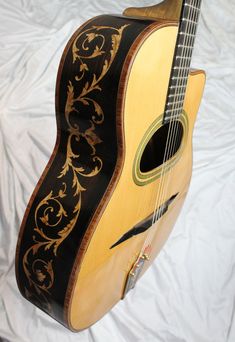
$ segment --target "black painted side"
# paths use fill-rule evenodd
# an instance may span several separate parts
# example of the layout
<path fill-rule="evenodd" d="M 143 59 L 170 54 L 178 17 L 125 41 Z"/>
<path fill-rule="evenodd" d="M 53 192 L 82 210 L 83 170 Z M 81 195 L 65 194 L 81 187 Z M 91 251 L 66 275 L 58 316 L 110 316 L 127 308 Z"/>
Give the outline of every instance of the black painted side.
<path fill-rule="evenodd" d="M 116 107 L 120 76 L 125 59 L 134 41 L 153 21 L 147 20 L 137 20 L 123 17 L 101 16 L 91 21 L 81 29 L 85 32 L 105 35 L 105 41 L 101 55 L 94 59 L 86 58 L 90 52 L 82 49 L 82 42 L 77 42 L 78 53 L 84 52 L 82 62 L 78 59 L 74 62 L 72 51 L 72 44 L 79 35 L 78 31 L 70 43 L 68 51 L 62 64 L 62 70 L 60 82 L 57 91 L 57 120 L 59 137 L 59 144 L 56 149 L 56 153 L 49 165 L 49 170 L 41 179 L 39 184 L 32 197 L 22 225 L 18 245 L 16 265 L 17 280 L 21 292 L 26 298 L 60 322 L 65 325 L 63 312 L 66 290 L 73 265 L 83 237 L 91 219 L 105 192 L 113 174 L 117 160 L 118 148 L 117 144 Z M 102 73 L 105 60 L 109 58 L 117 33 L 114 29 L 119 29 L 124 25 L 128 25 L 123 31 L 120 46 L 111 67 L 102 79 L 98 88 L 88 94 L 91 101 L 73 102 L 82 92 L 87 82 L 91 85 L 94 75 Z M 94 38 L 90 35 L 85 46 L 94 51 L 97 45 L 101 45 L 101 37 Z M 104 112 L 104 123 L 97 123 L 100 117 L 91 105 L 92 101 L 97 102 Z M 70 145 L 74 154 L 71 159 L 73 168 L 65 166 L 66 158 L 68 162 L 68 140 L 74 130 Z M 69 123 L 66 119 L 66 105 L 68 111 L 68 101 L 69 91 L 72 98 L 73 109 L 70 108 Z M 74 76 L 81 76 L 85 67 L 85 77 L 80 81 L 76 81 Z M 102 160 L 102 169 L 95 175 L 91 176 L 100 166 Z M 98 29 L 93 26 L 105 26 L 111 29 Z M 71 229 L 70 233 L 64 240 L 60 240 Z"/>

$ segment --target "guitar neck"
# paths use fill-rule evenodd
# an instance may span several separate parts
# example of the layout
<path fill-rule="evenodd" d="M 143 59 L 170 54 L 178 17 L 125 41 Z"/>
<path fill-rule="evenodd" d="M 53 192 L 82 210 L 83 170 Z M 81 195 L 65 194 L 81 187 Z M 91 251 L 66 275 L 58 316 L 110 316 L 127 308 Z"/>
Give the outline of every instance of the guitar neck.
<path fill-rule="evenodd" d="M 184 0 L 182 4 L 182 8 L 179 29 L 175 51 L 173 62 L 166 103 L 164 115 L 164 123 L 170 122 L 172 120 L 177 120 L 182 113 L 184 101 L 190 68 L 196 33 L 200 14 L 201 0 Z"/>

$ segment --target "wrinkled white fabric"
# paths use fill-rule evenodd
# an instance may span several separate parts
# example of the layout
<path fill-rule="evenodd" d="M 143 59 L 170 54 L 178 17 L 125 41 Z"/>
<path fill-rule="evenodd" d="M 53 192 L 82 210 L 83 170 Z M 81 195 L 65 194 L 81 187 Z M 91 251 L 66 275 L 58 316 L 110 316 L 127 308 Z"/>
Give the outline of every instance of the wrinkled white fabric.
<path fill-rule="evenodd" d="M 192 183 L 184 208 L 170 238 L 154 264 L 131 293 L 100 321 L 91 328 L 76 335 L 69 331 L 21 297 L 16 285 L 14 266 L 15 247 L 20 224 L 28 200 L 48 160 L 54 145 L 56 134 L 56 125 L 54 111 L 54 92 L 59 61 L 66 43 L 72 34 L 86 19 L 102 13 L 120 13 L 128 6 L 152 5 L 155 1 L 145 0 L 65 0 L 0 0 L 0 227 L 0 336 L 12 342 L 59 342 L 87 341 L 102 342 L 110 341 L 115 342 L 235 342 L 235 124 L 235 0 L 204 0 L 192 66 L 207 69 L 207 83 L 194 134 L 194 163 Z"/>

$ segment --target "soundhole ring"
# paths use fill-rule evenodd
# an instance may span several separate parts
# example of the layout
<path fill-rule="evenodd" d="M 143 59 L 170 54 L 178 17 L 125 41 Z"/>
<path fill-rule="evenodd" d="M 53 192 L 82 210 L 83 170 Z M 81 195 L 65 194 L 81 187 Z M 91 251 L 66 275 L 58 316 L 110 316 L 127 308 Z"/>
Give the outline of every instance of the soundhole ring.
<path fill-rule="evenodd" d="M 164 175 L 166 173 L 173 168 L 180 158 L 182 154 L 184 148 L 188 137 L 188 119 L 187 112 L 183 111 L 178 120 L 182 125 L 183 131 L 181 143 L 179 148 L 175 154 L 168 160 L 163 164 L 147 172 L 141 172 L 141 161 L 146 147 L 156 132 L 162 127 L 163 119 L 163 115 L 159 116 L 152 124 L 147 131 L 142 140 L 137 150 L 133 166 L 133 179 L 135 183 L 139 186 L 143 186 L 147 184 L 151 183 L 162 176 L 162 170 Z"/>

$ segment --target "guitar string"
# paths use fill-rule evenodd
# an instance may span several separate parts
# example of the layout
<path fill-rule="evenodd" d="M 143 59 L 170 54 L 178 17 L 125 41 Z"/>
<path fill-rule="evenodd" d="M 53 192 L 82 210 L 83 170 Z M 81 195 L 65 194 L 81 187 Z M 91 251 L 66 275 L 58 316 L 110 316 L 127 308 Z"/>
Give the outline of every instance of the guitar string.
<path fill-rule="evenodd" d="M 165 167 L 166 169 L 165 163 L 167 156 L 167 148 L 166 148 L 164 152 L 163 165 L 161 172 L 160 178 L 161 180 L 159 186 L 158 192 L 157 193 L 157 197 L 155 201 L 154 213 L 153 215 L 151 228 L 152 228 L 150 233 L 147 236 L 144 242 L 141 254 L 144 253 L 146 248 L 148 247 L 150 239 L 150 237 L 152 241 L 152 236 L 156 235 L 155 234 L 155 231 L 153 233 L 154 228 L 153 225 L 154 225 L 156 221 L 156 217 L 158 209 L 160 205 L 161 200 L 162 188 L 164 182 L 165 172 Z M 169 125 L 167 137 L 166 146 L 168 146 L 169 142 L 171 129 L 173 119 L 170 119 L 170 123 Z M 176 44 L 178 44 L 178 39 L 179 41 L 178 34 L 177 37 Z M 175 48 L 175 53 L 177 53 L 177 45 Z M 180 19 L 179 30 L 181 25 L 181 20 Z M 184 11 L 184 7 L 182 10 L 182 15 Z M 172 73 L 171 76 L 172 78 Z M 167 96 L 168 98 L 168 93 Z"/>
<path fill-rule="evenodd" d="M 182 56 L 187 57 L 183 59 L 183 63 L 178 70 L 182 70 L 182 72 L 179 71 L 178 76 L 180 80 L 179 85 L 180 89 L 183 87 L 185 88 L 184 98 L 182 99 L 182 94 L 180 94 L 180 90 L 176 95 L 176 104 L 182 101 L 181 115 L 182 115 L 183 108 L 188 80 L 190 69 L 192 53 L 195 39 L 196 35 L 196 31 L 197 25 L 193 24 L 198 20 L 199 15 L 196 14 L 200 11 L 194 10 L 191 17 L 191 10 L 189 13 L 190 20 L 192 20 L 192 25 L 186 30 L 185 34 L 186 40 L 186 45 L 185 43 L 185 39 L 183 44 L 184 48 L 182 50 Z M 169 156 L 172 156 L 174 151 L 176 147 L 179 142 L 179 120 L 175 120 L 173 129 L 174 133 L 171 143 Z M 167 183 L 164 187 L 164 193 L 163 198 L 165 198 L 167 190 L 169 186 L 170 181 L 172 172 L 172 169 L 171 169 L 166 180 L 167 180 Z M 192 0 L 191 9 L 197 9 L 197 3 L 195 3 L 196 0 Z M 175 106 L 177 113 L 180 109 L 176 106 Z M 183 83 L 185 79 L 185 84 Z M 179 101 L 180 97 L 181 100 Z M 160 216 L 161 218 L 161 213 Z"/>
<path fill-rule="evenodd" d="M 171 115 L 170 122 L 171 123 L 169 127 L 169 134 L 170 138 L 168 143 L 166 144 L 166 148 L 167 154 L 166 152 L 167 157 L 165 158 L 164 159 L 164 163 L 168 160 L 171 155 L 171 147 L 174 136 L 175 125 L 176 119 L 175 121 L 173 115 Z M 164 174 L 161 192 L 161 201 L 159 202 L 162 202 L 164 197 L 164 193 L 166 192 L 165 182 L 166 178 L 170 179 L 170 175 L 168 171 L 167 176 L 165 172 Z M 176 78 L 175 92 L 175 96 L 176 95 L 178 88 L 178 86 L 182 84 L 181 80 L 182 72 L 179 72 L 179 73 L 178 77 L 175 77 L 173 73 L 172 78 L 173 80 L 173 77 Z M 176 99 L 173 103 L 171 111 L 174 115 L 174 112 L 176 108 Z M 161 211 L 155 215 L 155 221 L 161 216 L 163 208 L 159 210 Z M 178 51 L 180 39 L 178 39 L 176 53 L 178 53 Z M 182 22 L 181 20 L 179 27 L 179 34 L 182 27 Z M 184 17 L 185 15 L 186 7 L 184 7 L 182 15 Z M 189 22 L 187 22 L 186 27 L 186 32 L 188 30 Z M 188 17 L 190 17 L 191 13 L 190 11 Z M 186 35 L 184 38 L 184 45 L 185 43 L 185 39 Z M 180 61 L 179 65 L 182 66 Z M 183 54 L 183 49 L 182 52 Z"/>
<path fill-rule="evenodd" d="M 190 30 L 186 29 L 185 36 L 187 41 L 187 45 L 184 38 L 184 50 L 186 49 L 187 55 L 186 53 L 186 58 L 183 58 L 184 63 L 183 64 L 185 65 L 180 64 L 179 78 L 180 82 L 178 82 L 178 86 L 180 84 L 179 90 L 183 87 L 187 88 L 187 80 L 185 86 L 183 81 L 185 78 L 187 73 L 189 74 L 186 76 L 189 76 L 190 65 L 192 53 L 189 52 L 192 51 L 191 43 L 194 43 L 195 37 L 192 33 L 196 31 L 197 27 L 197 23 L 194 27 L 194 23 L 196 23 L 196 18 L 198 18 L 200 13 L 200 5 L 197 10 L 193 12 L 193 16 L 191 18 L 191 10 L 197 8 L 197 3 L 193 3 L 190 7 L 190 11 L 188 17 L 189 23 L 192 23 L 192 25 L 186 25 L 187 27 L 190 26 Z M 167 178 L 168 182 L 167 186 L 164 186 L 164 191 L 165 189 L 165 192 L 168 187 L 172 170 L 173 169 L 171 169 Z M 175 86 L 176 90 L 174 96 L 177 95 L 177 100 L 176 99 L 177 103 L 179 98 L 183 95 L 179 93 L 177 94 L 176 93 L 178 89 Z M 175 120 L 175 125 L 177 133 L 175 134 L 176 138 L 177 138 L 178 134 L 178 131 L 179 127 Z M 161 218 L 163 208 L 160 211 L 159 215 Z M 175 108 L 179 111 L 179 109 L 175 107 L 172 111 L 174 112 Z M 174 141 L 176 145 L 177 139 L 173 139 Z M 169 155 L 171 156 L 172 154 L 172 150 Z M 187 60 L 189 60 L 189 63 L 187 63 Z M 180 71 L 183 70 L 182 72 Z M 164 195 L 163 198 L 165 197 Z"/>
<path fill-rule="evenodd" d="M 195 11 L 194 15 L 196 15 L 196 12 L 198 12 L 198 17 L 200 13 L 200 11 L 198 7 L 198 11 Z M 183 70 L 183 74 L 184 74 L 185 68 L 183 68 L 180 64 L 180 68 L 181 68 L 183 69 L 179 69 L 179 70 Z M 191 34 L 193 31 L 189 33 L 189 35 L 186 34 L 185 36 L 187 37 L 191 37 Z M 197 26 L 197 24 L 195 27 L 192 25 L 193 30 L 195 28 L 196 30 Z M 191 20 L 195 18 L 192 18 L 188 19 L 193 21 L 192 22 L 193 24 L 194 20 Z M 178 93 L 178 96 L 176 97 L 183 96 Z M 184 65 L 185 67 L 187 64 L 187 62 L 185 62 Z M 197 6 L 194 6 L 194 2 L 191 6 L 195 7 Z M 160 217 L 161 215 L 161 209 L 159 215 Z M 188 52 L 193 49 L 191 49 L 189 48 Z M 181 76 L 179 77 L 182 77 L 182 72 L 180 74 Z M 186 69 L 186 72 L 189 71 L 189 67 L 187 71 Z M 180 82 L 181 86 L 183 82 Z M 195 40 L 195 37 L 193 37 L 192 42 L 194 38 Z M 186 57 L 184 60 L 187 61 Z M 175 96 L 176 94 L 177 91 L 175 91 Z M 175 87 L 176 89 L 177 90 L 178 90 L 177 87 Z M 169 181 L 169 176 L 168 178 L 168 183 Z M 190 68 L 190 64 L 189 62 L 189 66 Z M 190 11 L 192 9 L 191 7 Z M 187 44 L 186 47 L 187 49 Z M 185 86 L 186 87 L 187 83 Z M 189 38 L 188 40 L 190 40 Z M 189 54 L 190 56 L 190 53 Z M 187 56 L 188 58 L 188 55 Z M 177 127 L 178 129 L 178 126 Z M 162 209 L 163 211 L 163 208 Z M 148 239 L 148 236 L 147 237 Z"/>
<path fill-rule="evenodd" d="M 176 86 L 174 94 L 176 98 L 172 105 L 171 112 L 174 115 L 171 115 L 171 121 L 172 121 L 170 129 L 169 127 L 170 137 L 170 141 L 167 147 L 167 157 L 164 162 L 171 158 L 173 150 L 173 146 L 177 138 L 176 129 L 178 125 L 178 120 L 176 120 L 174 114 L 176 109 L 178 112 L 177 104 L 179 99 L 179 95 L 177 95 L 178 90 L 184 83 L 184 78 L 187 72 L 185 69 L 186 63 L 181 64 L 181 60 L 180 59 L 179 64 L 180 69 L 176 78 Z M 171 168 L 168 173 L 163 178 L 162 192 L 161 196 L 162 198 L 160 202 L 162 202 L 166 196 L 172 170 Z M 181 53 L 184 57 L 184 52 L 188 45 L 188 36 L 185 34 L 183 38 L 183 45 L 180 40 L 180 38 L 177 48 L 180 48 L 180 44 L 184 47 Z M 190 25 L 190 21 L 192 18 L 191 13 L 192 15 L 192 7 L 190 7 L 187 16 L 190 19 L 186 23 L 185 33 L 189 31 Z M 182 15 L 182 20 L 179 26 L 179 35 L 181 31 L 183 24 L 183 19 L 186 15 L 187 8 L 185 4 Z M 160 208 L 160 212 L 156 214 L 155 221 L 161 217 L 164 208 Z M 165 184 L 168 179 L 167 186 Z M 185 61 L 185 59 L 182 60 Z"/>
<path fill-rule="evenodd" d="M 191 4 L 190 9 L 188 16 L 189 23 L 193 23 L 188 25 L 185 33 L 184 34 L 184 40 L 183 45 L 182 56 L 187 57 L 183 59 L 183 64 L 180 64 L 180 68 L 178 73 L 179 81 L 178 85 L 180 90 L 183 86 L 186 90 L 187 86 L 190 68 L 192 53 L 192 48 L 194 44 L 197 25 L 193 25 L 196 23 L 199 16 L 199 8 L 191 13 L 191 10 L 197 8 L 197 3 L 193 3 L 199 0 L 192 0 L 193 2 Z M 174 120 L 174 124 L 173 131 L 174 131 L 173 138 L 171 142 L 169 157 L 170 155 L 171 157 L 176 146 L 178 137 L 178 133 L 179 127 L 178 120 Z M 183 103 L 184 99 L 180 98 L 183 96 L 179 91 L 177 95 L 175 91 L 176 101 L 174 108 L 172 108 L 173 114 L 175 109 L 178 113 L 179 109 L 176 105 L 179 101 L 179 98 Z M 171 177 L 172 169 L 168 172 L 167 183 L 164 187 L 164 193 L 167 191 Z M 181 115 L 182 115 L 183 108 L 183 104 L 182 102 Z M 161 218 L 163 207 L 159 215 Z M 190 4 L 186 3 L 188 8 Z M 165 193 L 162 198 L 165 198 Z"/>
<path fill-rule="evenodd" d="M 172 110 L 174 114 L 175 108 L 177 113 L 179 110 L 177 103 L 182 102 L 182 108 L 180 108 L 181 114 L 182 115 L 183 108 L 188 80 L 190 68 L 192 53 L 193 49 L 192 48 L 194 44 L 196 34 L 195 33 L 197 25 L 193 24 L 195 23 L 199 16 L 197 14 L 198 11 L 196 10 L 191 13 L 191 10 L 196 8 L 197 6 L 196 0 L 192 0 L 188 16 L 192 22 L 192 25 L 189 24 L 184 35 L 184 39 L 182 52 L 182 56 L 187 57 L 183 59 L 183 64 L 180 64 L 180 68 L 178 74 L 179 80 L 179 90 L 183 87 L 185 88 L 184 99 L 182 99 L 182 94 L 181 96 L 180 91 L 176 95 L 175 106 Z M 175 120 L 173 125 L 173 129 L 174 133 L 171 140 L 169 156 L 172 156 L 178 142 L 179 136 L 178 138 L 179 128 L 179 120 Z M 164 187 L 165 192 L 163 198 L 165 198 L 165 194 L 169 186 L 170 178 L 171 180 L 172 169 L 168 172 L 167 183 Z"/>
<path fill-rule="evenodd" d="M 159 191 L 157 191 L 157 200 L 156 197 L 156 193 L 153 194 L 152 199 L 150 195 L 149 207 L 150 206 L 151 208 L 151 204 L 153 203 L 154 196 L 155 198 L 154 205 L 154 209 L 152 219 L 151 228 L 149 229 L 153 230 L 153 226 L 155 223 L 156 213 L 160 204 L 161 187 L 161 183 L 163 182 L 164 169 L 165 165 L 161 168 L 160 181 L 161 179 L 158 189 L 159 187 Z M 142 249 L 140 253 L 140 257 L 144 252 L 145 248 L 145 245 L 148 245 L 147 242 L 151 233 L 151 232 L 148 234 L 147 235 L 143 245 Z M 169 128 L 167 134 L 167 138 L 166 147 L 168 144 L 168 142 L 170 138 L 170 130 L 171 120 L 170 123 Z M 163 162 L 163 166 L 166 159 L 167 149 L 165 149 L 164 153 Z M 176 43 L 177 45 L 178 36 L 177 34 Z M 176 52 L 176 48 L 175 46 L 175 50 Z M 165 95 L 168 96 L 168 94 Z"/>
<path fill-rule="evenodd" d="M 178 125 L 174 119 L 175 118 L 171 118 L 169 127 L 168 131 L 168 136 L 170 136 L 171 140 L 170 146 L 172 146 L 172 142 L 176 139 L 172 139 L 173 135 L 169 133 L 174 130 L 176 125 L 178 128 Z M 161 209 L 157 212 L 158 205 L 156 204 L 156 207 L 154 212 L 152 224 L 153 223 L 154 225 L 157 219 L 157 216 L 161 217 L 164 208 Z M 177 92 L 179 84 L 179 82 L 181 86 L 183 82 L 183 78 L 178 77 L 175 87 L 175 91 L 174 96 L 177 96 L 177 98 L 177 100 L 181 96 L 178 92 L 178 96 L 177 94 Z M 160 207 L 160 197 L 164 198 L 163 193 L 162 195 L 163 190 L 166 190 L 164 186 L 162 185 L 166 182 L 165 181 L 166 176 L 162 177 L 161 188 L 161 195 L 163 196 L 160 196 L 160 191 L 158 192 L 159 196 L 158 195 L 159 199 L 155 202 L 158 203 L 159 201 L 159 205 Z M 190 27 L 190 23 L 193 18 L 194 17 L 189 17 L 191 16 L 191 12 L 193 9 L 193 7 L 189 5 L 189 9 L 188 20 L 186 24 L 186 33 L 189 25 Z M 179 63 L 179 71 L 180 77 L 185 73 L 184 67 L 188 64 L 185 62 L 183 67 L 181 63 Z M 169 147 L 169 142 L 167 142 L 167 149 L 165 150 L 164 161 L 168 160 L 166 157 L 166 152 L 168 152 L 168 158 L 171 154 Z M 143 248 L 144 251 L 148 245 L 147 241 L 149 241 L 151 237 L 147 236 Z M 188 39 L 186 38 L 191 36 L 186 34 L 185 35 L 183 45 L 185 50 L 185 46 L 188 47 L 185 44 L 185 39 L 190 40 L 190 38 Z M 176 108 L 176 101 L 172 109 L 173 113 Z M 179 26 L 179 32 L 180 34 L 181 30 L 182 21 Z M 183 18 L 184 16 L 185 8 L 184 7 L 183 14 Z M 168 185 L 169 183 L 169 179 L 170 177 L 168 175 Z M 162 171 L 165 171 L 164 168 L 163 166 Z M 172 121 L 173 123 L 173 130 L 172 127 Z M 177 137 L 177 134 L 175 134 L 175 137 Z M 187 61 L 186 57 L 184 60 Z M 182 82 L 178 81 L 182 80 Z M 183 72 L 180 71 L 183 70 Z"/>

